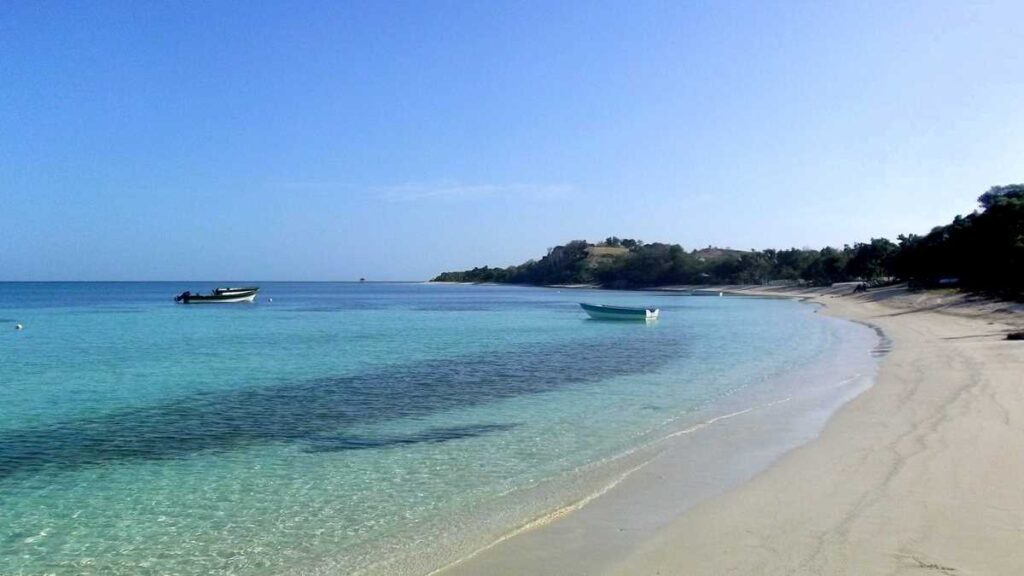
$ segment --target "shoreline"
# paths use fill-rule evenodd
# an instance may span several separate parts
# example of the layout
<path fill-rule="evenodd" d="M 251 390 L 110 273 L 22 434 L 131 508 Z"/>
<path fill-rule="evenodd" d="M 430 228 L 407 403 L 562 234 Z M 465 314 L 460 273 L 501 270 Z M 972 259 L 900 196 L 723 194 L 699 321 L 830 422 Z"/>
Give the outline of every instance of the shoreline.
<path fill-rule="evenodd" d="M 893 344 L 893 353 L 883 361 L 875 385 L 832 412 L 819 435 L 791 447 L 739 484 L 707 495 L 647 536 L 624 546 L 613 541 L 615 532 L 595 523 L 617 523 L 623 536 L 651 510 L 643 507 L 644 499 L 668 497 L 663 486 L 684 485 L 688 471 L 661 467 L 658 478 L 620 483 L 585 508 L 533 529 L 524 529 L 459 563 L 436 572 L 441 575 L 522 573 L 634 575 L 641 574 L 813 574 L 916 573 L 927 567 L 944 573 L 1009 572 L 1024 563 L 1024 499 L 1013 483 L 1024 475 L 1024 463 L 1006 461 L 1024 449 L 1024 437 L 1017 432 L 1024 409 L 1024 387 L 1018 375 L 1024 373 L 1024 348 L 1002 336 L 1023 322 L 1014 304 L 978 302 L 952 292 L 908 294 L 897 288 L 848 297 L 849 287 L 828 290 L 723 286 L 713 288 L 732 295 L 795 298 L 822 305 L 822 313 L 883 330 Z M 991 405 L 971 406 L 977 395 L 992 395 Z M 980 443 L 965 441 L 982 433 L 1000 440 Z M 973 459 L 984 474 L 965 469 L 960 462 Z M 963 415 L 947 414 L 954 405 Z M 934 473 L 939 462 L 944 474 Z"/>

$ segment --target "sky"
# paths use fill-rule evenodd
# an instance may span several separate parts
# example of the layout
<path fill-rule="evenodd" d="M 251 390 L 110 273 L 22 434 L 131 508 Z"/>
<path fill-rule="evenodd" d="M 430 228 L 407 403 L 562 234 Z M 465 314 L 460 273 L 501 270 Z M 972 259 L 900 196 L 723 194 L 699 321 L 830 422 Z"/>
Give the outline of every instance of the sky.
<path fill-rule="evenodd" d="M 519 263 L 573 239 L 599 240 L 611 235 L 682 244 L 686 250 L 714 245 L 739 249 L 836 246 L 904 233 L 922 233 L 976 207 L 975 198 L 991 186 L 1024 182 L 1024 2 L 642 2 L 101 2 L 79 3 L 18 0 L 0 3 L 0 280 L 423 280 L 445 270 Z"/>

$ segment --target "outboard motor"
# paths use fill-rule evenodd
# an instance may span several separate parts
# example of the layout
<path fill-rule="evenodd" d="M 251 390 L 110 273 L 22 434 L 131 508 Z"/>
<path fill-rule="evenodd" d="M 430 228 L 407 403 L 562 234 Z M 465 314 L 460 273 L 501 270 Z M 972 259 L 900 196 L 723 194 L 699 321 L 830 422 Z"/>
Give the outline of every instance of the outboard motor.
<path fill-rule="evenodd" d="M 191 295 L 190 291 L 186 291 L 181 294 L 177 296 L 174 298 L 175 302 L 180 302 L 184 301 L 187 302 L 187 300 L 190 296 Z"/>

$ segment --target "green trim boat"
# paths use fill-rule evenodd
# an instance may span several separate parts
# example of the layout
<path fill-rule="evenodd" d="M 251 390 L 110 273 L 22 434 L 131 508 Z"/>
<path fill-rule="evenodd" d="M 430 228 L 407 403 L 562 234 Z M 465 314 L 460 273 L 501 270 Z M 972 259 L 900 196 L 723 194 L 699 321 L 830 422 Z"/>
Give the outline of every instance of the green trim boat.
<path fill-rule="evenodd" d="M 659 316 L 660 309 L 654 308 L 645 308 L 623 307 L 594 304 L 579 303 L 580 307 L 593 319 L 602 320 L 641 320 L 645 321 L 656 320 Z"/>

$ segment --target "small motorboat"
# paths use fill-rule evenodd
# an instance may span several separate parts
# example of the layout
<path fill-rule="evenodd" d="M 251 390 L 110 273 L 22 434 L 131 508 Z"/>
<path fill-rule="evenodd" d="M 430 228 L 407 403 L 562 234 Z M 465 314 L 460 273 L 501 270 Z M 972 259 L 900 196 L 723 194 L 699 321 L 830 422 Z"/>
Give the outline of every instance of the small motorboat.
<path fill-rule="evenodd" d="M 249 287 L 247 288 L 216 288 L 211 294 L 194 294 L 189 291 L 184 292 L 173 299 L 177 302 L 185 304 L 210 303 L 232 303 L 253 302 L 259 289 L 258 287 Z"/>
<path fill-rule="evenodd" d="M 594 304 L 579 303 L 581 307 L 592 319 L 605 320 L 642 320 L 646 321 L 655 320 L 658 318 L 660 310 L 656 308 L 645 308 L 623 307 Z"/>

